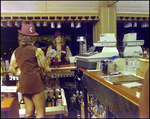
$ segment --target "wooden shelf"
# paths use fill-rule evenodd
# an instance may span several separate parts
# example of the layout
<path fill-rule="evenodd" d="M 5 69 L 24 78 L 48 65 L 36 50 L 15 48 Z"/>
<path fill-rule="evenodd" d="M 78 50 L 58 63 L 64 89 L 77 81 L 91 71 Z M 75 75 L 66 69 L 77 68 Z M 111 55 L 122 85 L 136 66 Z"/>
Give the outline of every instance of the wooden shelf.
<path fill-rule="evenodd" d="M 72 21 L 76 21 L 75 22 L 80 20 L 82 22 L 86 21 L 86 22 L 90 21 L 91 23 L 91 17 L 94 17 L 94 19 L 92 19 L 92 22 L 97 22 L 99 20 L 99 16 L 97 12 L 67 12 L 69 13 L 65 12 L 60 13 L 62 12 L 57 13 L 59 12 L 37 12 L 39 13 L 35 12 L 21 12 L 23 13 L 15 12 L 3 12 L 1 15 L 1 21 L 5 21 L 5 23 L 7 19 L 10 19 L 11 22 L 14 22 L 15 20 L 15 19 L 20 22 L 21 22 L 23 18 L 25 22 L 29 22 L 31 17 L 32 21 L 32 22 L 36 22 L 38 18 L 40 22 L 43 22 L 44 20 L 44 16 L 46 20 L 47 21 L 49 22 L 53 20 L 55 22 L 60 21 L 61 23 L 66 22 L 64 23 L 68 23 Z"/>

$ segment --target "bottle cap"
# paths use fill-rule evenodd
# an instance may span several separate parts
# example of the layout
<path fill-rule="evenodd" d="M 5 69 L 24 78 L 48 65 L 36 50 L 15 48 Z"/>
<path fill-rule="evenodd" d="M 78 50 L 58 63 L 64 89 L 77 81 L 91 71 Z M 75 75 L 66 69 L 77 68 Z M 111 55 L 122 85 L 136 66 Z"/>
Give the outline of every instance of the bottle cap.
<path fill-rule="evenodd" d="M 48 85 L 48 88 L 51 88 L 51 85 Z"/>
<path fill-rule="evenodd" d="M 82 94 L 82 91 L 80 91 L 80 94 Z"/>

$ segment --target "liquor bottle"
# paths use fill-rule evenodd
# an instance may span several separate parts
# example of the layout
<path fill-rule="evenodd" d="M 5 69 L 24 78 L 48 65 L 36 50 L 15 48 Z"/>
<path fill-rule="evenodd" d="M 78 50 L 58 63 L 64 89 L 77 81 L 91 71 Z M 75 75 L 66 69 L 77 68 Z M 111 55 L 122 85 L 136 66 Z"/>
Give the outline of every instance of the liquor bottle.
<path fill-rule="evenodd" d="M 77 119 L 80 119 L 81 117 L 80 113 L 81 112 L 77 111 Z"/>
<path fill-rule="evenodd" d="M 79 94 L 79 91 L 77 89 L 76 91 L 76 95 L 78 98 Z"/>
<path fill-rule="evenodd" d="M 20 109 L 25 109 L 25 105 L 24 96 L 22 94 L 22 99 L 20 101 Z"/>
<path fill-rule="evenodd" d="M 1 76 L 3 76 L 5 71 L 5 65 L 3 59 L 1 57 Z"/>
<path fill-rule="evenodd" d="M 46 107 L 51 107 L 51 105 L 52 101 L 50 96 L 50 92 L 48 92 L 47 95 L 46 103 Z"/>
<path fill-rule="evenodd" d="M 56 105 L 58 106 L 62 106 L 62 100 L 61 89 L 59 89 L 59 93 L 57 97 L 57 101 Z"/>
<path fill-rule="evenodd" d="M 90 94 L 88 92 L 87 96 L 88 102 L 88 118 L 91 118 L 91 107 L 90 98 Z"/>
<path fill-rule="evenodd" d="M 81 106 L 81 118 L 85 118 L 84 107 L 84 103 L 82 91 L 80 91 L 80 96 L 79 94 Z"/>
<path fill-rule="evenodd" d="M 53 89 L 53 93 L 52 100 L 52 106 L 56 106 L 56 96 L 55 89 Z"/>

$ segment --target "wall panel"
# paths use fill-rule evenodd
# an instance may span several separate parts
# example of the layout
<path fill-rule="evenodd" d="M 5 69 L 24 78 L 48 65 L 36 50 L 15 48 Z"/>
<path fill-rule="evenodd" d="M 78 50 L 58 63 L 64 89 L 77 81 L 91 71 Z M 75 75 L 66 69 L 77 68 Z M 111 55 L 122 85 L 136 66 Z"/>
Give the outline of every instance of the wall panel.
<path fill-rule="evenodd" d="M 37 1 L 39 2 L 35 1 L 1 1 L 1 12 L 38 12 L 38 11 L 42 12 L 46 12 L 46 1 Z"/>
<path fill-rule="evenodd" d="M 52 11 L 52 12 L 56 11 L 59 12 L 57 11 L 62 12 L 77 12 L 75 11 L 82 12 L 98 12 L 98 7 L 99 7 L 98 5 L 99 1 L 47 1 L 47 11 Z"/>

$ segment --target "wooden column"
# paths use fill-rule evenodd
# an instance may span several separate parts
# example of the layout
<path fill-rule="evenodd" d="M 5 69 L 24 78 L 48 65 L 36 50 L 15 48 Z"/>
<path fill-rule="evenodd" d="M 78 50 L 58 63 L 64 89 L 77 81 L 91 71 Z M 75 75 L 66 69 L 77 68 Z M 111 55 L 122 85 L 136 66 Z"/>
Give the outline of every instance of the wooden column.
<path fill-rule="evenodd" d="M 116 37 L 116 24 L 117 20 L 116 11 L 116 5 L 114 0 L 114 4 L 112 3 L 113 4 L 108 3 L 111 1 L 100 1 L 99 4 L 99 16 L 100 20 L 97 22 L 93 24 L 93 42 L 96 42 L 100 40 L 99 36 L 100 34 L 109 33 L 114 33 Z"/>

